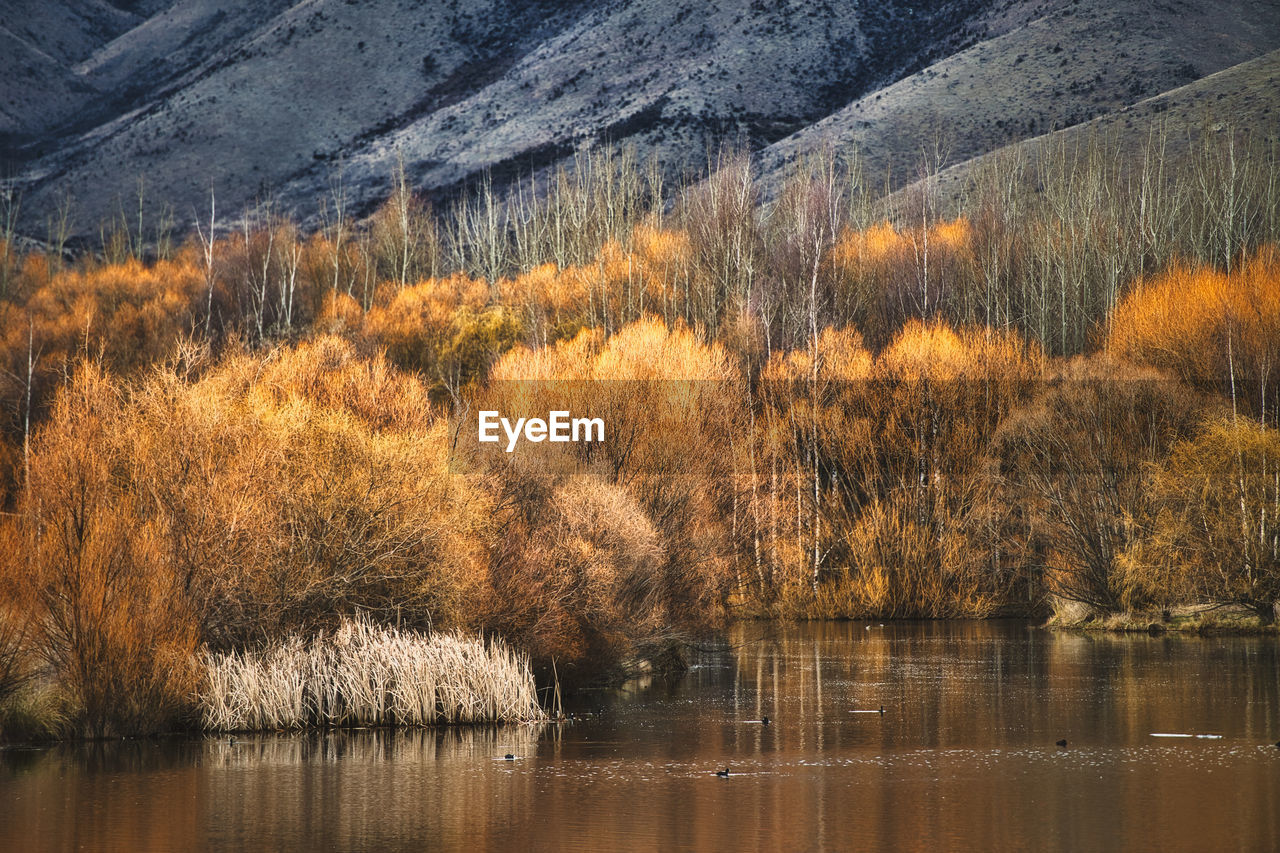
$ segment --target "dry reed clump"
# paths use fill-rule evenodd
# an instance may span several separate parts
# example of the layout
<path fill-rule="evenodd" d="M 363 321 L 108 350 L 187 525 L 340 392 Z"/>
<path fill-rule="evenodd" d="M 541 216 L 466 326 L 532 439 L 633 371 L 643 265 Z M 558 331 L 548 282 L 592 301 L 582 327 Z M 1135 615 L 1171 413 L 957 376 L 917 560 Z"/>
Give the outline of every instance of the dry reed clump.
<path fill-rule="evenodd" d="M 247 650 L 205 654 L 206 678 L 198 703 L 203 727 L 213 731 L 246 731 L 309 727 L 389 725 L 415 726 L 526 721 L 542 717 L 528 660 L 497 640 L 488 642 L 455 634 L 427 634 L 377 625 L 365 616 L 343 621 L 338 629 L 306 641 L 294 635 L 258 651 Z"/>

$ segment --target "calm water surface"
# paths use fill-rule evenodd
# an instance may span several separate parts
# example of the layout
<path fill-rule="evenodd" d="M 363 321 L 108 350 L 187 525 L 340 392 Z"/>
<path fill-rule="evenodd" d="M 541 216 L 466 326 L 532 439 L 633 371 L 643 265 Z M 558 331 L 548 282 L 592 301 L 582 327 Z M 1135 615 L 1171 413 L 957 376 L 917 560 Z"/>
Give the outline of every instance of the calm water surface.
<path fill-rule="evenodd" d="M 725 647 L 700 651 L 691 670 L 679 680 L 635 682 L 619 693 L 587 695 L 580 709 L 601 712 L 567 725 L 428 732 L 368 732 L 106 744 L 0 752 L 0 850 L 753 850 L 862 849 L 1275 850 L 1280 842 L 1280 661 L 1276 639 L 1091 637 L 1045 632 L 1017 623 L 828 623 L 779 628 L 753 624 L 735 627 Z M 1153 738 L 1152 733 L 1219 736 Z"/>

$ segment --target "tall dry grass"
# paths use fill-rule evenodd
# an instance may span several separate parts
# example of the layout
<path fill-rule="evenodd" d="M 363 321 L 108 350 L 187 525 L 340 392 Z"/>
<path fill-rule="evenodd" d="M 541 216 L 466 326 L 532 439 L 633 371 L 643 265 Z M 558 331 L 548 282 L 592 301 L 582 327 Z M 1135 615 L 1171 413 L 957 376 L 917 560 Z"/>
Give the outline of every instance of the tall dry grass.
<path fill-rule="evenodd" d="M 320 726 L 417 726 L 529 721 L 543 718 L 528 660 L 499 640 L 486 641 L 457 634 L 428 634 L 378 625 L 364 615 L 343 621 L 336 630 L 304 640 L 295 634 L 254 650 L 204 653 L 205 676 L 200 689 L 199 711 L 204 729 L 219 731 L 258 731 Z"/>

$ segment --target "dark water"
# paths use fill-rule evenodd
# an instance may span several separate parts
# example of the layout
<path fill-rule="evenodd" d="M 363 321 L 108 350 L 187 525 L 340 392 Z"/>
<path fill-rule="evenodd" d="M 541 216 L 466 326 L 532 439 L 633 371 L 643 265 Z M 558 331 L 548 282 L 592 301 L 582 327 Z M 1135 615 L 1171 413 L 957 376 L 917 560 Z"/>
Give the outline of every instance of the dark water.
<path fill-rule="evenodd" d="M 740 626 L 730 634 L 731 647 L 701 652 L 693 669 L 679 681 L 636 683 L 619 694 L 588 696 L 583 707 L 604 713 L 568 725 L 431 732 L 373 732 L 111 744 L 0 752 L 0 850 L 613 850 L 818 849 L 1275 850 L 1280 844 L 1280 658 L 1276 639 L 1093 637 L 1049 633 L 1019 624 L 953 622 L 922 624 L 835 623 L 790 627 Z M 1221 735 L 1216 738 L 1152 737 L 1153 733 Z M 729 765 L 732 776 L 718 779 L 712 771 Z"/>

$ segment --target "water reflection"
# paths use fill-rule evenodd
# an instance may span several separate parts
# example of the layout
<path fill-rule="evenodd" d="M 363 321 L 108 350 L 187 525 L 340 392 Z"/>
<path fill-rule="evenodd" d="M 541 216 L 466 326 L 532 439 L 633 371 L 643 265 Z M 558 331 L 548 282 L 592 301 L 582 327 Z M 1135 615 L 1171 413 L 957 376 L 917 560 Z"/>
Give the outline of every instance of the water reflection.
<path fill-rule="evenodd" d="M 823 623 L 779 628 L 755 624 L 737 626 L 722 646 L 704 649 L 681 680 L 634 682 L 621 692 L 580 696 L 572 725 L 396 732 L 378 731 L 167 742 L 135 742 L 0 753 L 0 849 L 176 850 L 181 849 L 582 849 L 848 849 L 853 848 L 1270 849 L 1280 831 L 1280 673 L 1275 639 L 1099 637 L 1048 633 L 1009 623 L 933 623 Z M 1221 739 L 1153 738 L 1151 733 L 1218 734 Z"/>

